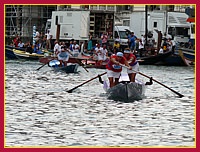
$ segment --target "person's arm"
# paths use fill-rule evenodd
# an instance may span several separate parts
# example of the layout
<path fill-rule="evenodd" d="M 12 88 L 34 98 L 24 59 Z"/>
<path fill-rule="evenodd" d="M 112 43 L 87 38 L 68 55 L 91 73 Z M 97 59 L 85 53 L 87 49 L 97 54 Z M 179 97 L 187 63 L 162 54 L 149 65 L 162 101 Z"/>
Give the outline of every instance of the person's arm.
<path fill-rule="evenodd" d="M 117 65 L 121 64 L 118 62 L 118 60 L 117 62 L 115 58 L 111 58 L 111 62 L 112 62 Z"/>
<path fill-rule="evenodd" d="M 127 61 L 128 63 L 132 63 L 132 62 L 134 59 L 134 57 L 132 57 L 128 60 Z"/>
<path fill-rule="evenodd" d="M 129 64 L 127 60 L 125 60 L 124 63 L 129 69 L 130 70 L 132 70 L 132 68 Z"/>

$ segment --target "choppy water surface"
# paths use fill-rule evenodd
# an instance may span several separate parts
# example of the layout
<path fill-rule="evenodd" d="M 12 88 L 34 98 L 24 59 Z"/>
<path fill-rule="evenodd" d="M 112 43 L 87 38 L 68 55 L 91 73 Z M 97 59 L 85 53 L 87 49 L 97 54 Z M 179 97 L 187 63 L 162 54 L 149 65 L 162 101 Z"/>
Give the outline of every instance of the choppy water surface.
<path fill-rule="evenodd" d="M 42 65 L 38 62 L 28 61 L 6 61 L 6 93 L 5 97 L 6 125 L 5 130 L 6 146 L 88 146 L 129 146 L 133 147 L 138 146 L 194 146 L 195 142 L 195 113 L 194 68 L 188 67 L 175 67 L 151 66 L 141 65 L 139 70 L 143 73 L 154 78 L 167 86 L 184 95 L 184 98 L 178 98 L 176 94 L 155 82 L 152 86 L 148 86 L 145 99 L 129 103 L 118 102 L 107 99 L 101 84 L 96 80 L 90 82 L 77 89 L 72 93 L 68 93 L 64 90 L 70 89 L 106 71 L 102 69 L 87 69 L 91 72 L 87 73 L 82 67 L 79 67 L 79 73 L 75 74 L 56 73 L 46 66 L 37 71 L 36 69 Z M 146 78 L 139 75 L 136 77 L 144 81 L 148 81 Z"/>

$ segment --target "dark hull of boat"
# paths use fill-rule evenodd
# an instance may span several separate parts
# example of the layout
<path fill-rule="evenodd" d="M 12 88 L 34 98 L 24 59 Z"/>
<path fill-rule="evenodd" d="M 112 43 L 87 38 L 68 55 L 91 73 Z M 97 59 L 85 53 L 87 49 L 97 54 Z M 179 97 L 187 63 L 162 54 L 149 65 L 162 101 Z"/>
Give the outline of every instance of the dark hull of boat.
<path fill-rule="evenodd" d="M 173 54 L 171 55 L 166 58 L 165 58 L 161 61 L 156 63 L 156 65 L 172 66 L 185 66 L 185 64 L 182 59 L 180 55 L 178 54 Z"/>
<path fill-rule="evenodd" d="M 116 101 L 133 102 L 136 100 L 140 100 L 144 98 L 145 95 L 144 95 L 146 87 L 144 84 L 142 84 L 134 82 L 129 83 L 125 82 L 127 83 L 120 83 L 117 85 L 107 90 L 108 98 L 109 99 L 115 100 Z"/>
<path fill-rule="evenodd" d="M 77 64 L 72 64 L 65 67 L 61 67 L 57 66 L 51 67 L 53 68 L 55 72 L 60 72 L 61 71 L 67 73 L 77 73 L 77 70 L 79 65 Z"/>
<path fill-rule="evenodd" d="M 22 48 L 19 48 L 7 45 L 5 47 L 5 57 L 8 59 L 17 59 L 16 55 L 14 54 L 13 49 L 18 49 L 23 51 L 26 49 Z"/>
<path fill-rule="evenodd" d="M 147 57 L 144 57 L 138 58 L 140 66 L 141 65 L 154 65 L 159 62 L 162 61 L 171 55 L 172 53 L 173 52 L 169 51 L 168 52 L 161 54 L 156 55 Z"/>
<path fill-rule="evenodd" d="M 17 49 L 13 49 L 13 51 L 16 57 L 19 59 L 33 60 L 37 60 L 42 57 L 43 57 L 45 56 L 41 54 L 31 53 L 33 54 Z"/>
<path fill-rule="evenodd" d="M 190 66 L 194 66 L 195 64 L 195 50 L 186 48 L 180 48 L 179 50 L 179 54 L 184 62 L 186 64 L 184 65 Z"/>

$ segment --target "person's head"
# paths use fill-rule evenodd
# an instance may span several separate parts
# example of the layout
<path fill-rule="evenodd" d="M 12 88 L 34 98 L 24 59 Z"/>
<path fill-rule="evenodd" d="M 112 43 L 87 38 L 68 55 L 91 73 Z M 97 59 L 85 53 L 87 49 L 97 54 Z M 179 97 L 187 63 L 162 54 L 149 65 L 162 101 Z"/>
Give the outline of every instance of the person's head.
<path fill-rule="evenodd" d="M 131 52 L 129 48 L 126 48 L 124 51 L 124 56 L 129 56 L 129 55 Z"/>
<path fill-rule="evenodd" d="M 106 45 L 103 45 L 103 49 L 106 49 Z"/>
<path fill-rule="evenodd" d="M 122 59 L 123 55 L 123 53 L 121 52 L 117 52 L 116 57 L 117 55 L 117 60 L 120 61 Z"/>

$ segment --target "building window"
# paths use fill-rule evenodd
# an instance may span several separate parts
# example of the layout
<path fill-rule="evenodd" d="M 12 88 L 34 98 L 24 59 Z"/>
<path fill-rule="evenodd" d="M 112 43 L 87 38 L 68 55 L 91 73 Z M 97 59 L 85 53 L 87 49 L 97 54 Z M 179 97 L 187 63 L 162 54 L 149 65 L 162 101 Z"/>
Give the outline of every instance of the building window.
<path fill-rule="evenodd" d="M 99 5 L 99 10 L 106 10 L 106 5 Z"/>
<path fill-rule="evenodd" d="M 174 5 L 170 5 L 167 7 L 168 11 L 174 11 Z"/>
<path fill-rule="evenodd" d="M 131 6 L 129 5 L 125 5 L 125 10 L 130 10 Z"/>
<path fill-rule="evenodd" d="M 90 8 L 92 10 L 97 10 L 97 5 L 91 5 Z"/>
<path fill-rule="evenodd" d="M 112 6 L 108 5 L 107 8 L 107 10 L 112 11 L 114 11 L 114 6 Z"/>
<path fill-rule="evenodd" d="M 149 7 L 149 11 L 158 10 L 160 10 L 160 5 L 150 5 Z"/>
<path fill-rule="evenodd" d="M 123 26 L 130 26 L 130 20 L 123 20 Z"/>
<path fill-rule="evenodd" d="M 154 22 L 153 25 L 154 28 L 157 28 L 157 22 Z"/>

